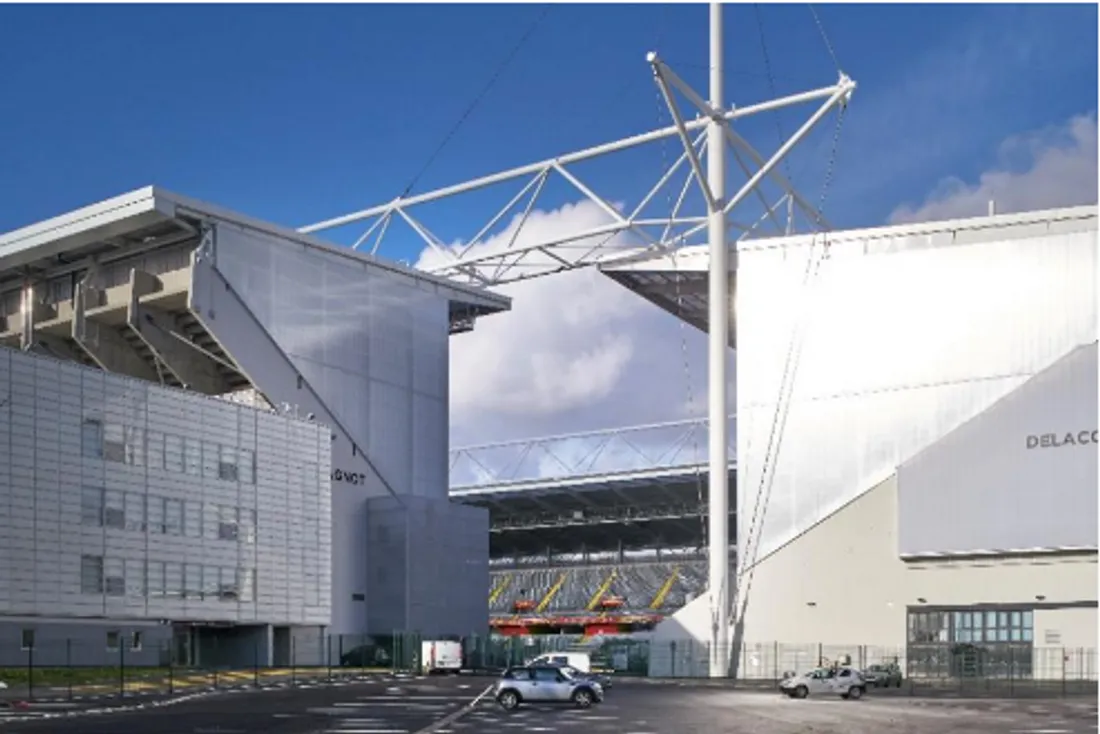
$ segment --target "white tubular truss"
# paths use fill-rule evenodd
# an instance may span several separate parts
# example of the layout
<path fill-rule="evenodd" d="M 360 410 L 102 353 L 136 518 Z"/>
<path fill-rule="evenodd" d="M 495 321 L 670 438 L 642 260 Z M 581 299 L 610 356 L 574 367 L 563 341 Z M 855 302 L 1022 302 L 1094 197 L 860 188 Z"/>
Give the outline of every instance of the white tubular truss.
<path fill-rule="evenodd" d="M 564 482 L 568 480 L 643 472 L 682 470 L 697 468 L 706 473 L 708 420 L 691 419 L 471 446 L 454 449 L 450 452 L 450 486 L 451 490 L 498 487 L 534 482 Z M 737 435 L 733 430 L 734 416 L 729 416 L 730 437 Z M 734 455 L 734 447 L 730 447 L 730 456 Z"/>
<path fill-rule="evenodd" d="M 606 257 L 623 251 L 615 237 L 627 234 L 642 248 L 656 253 L 695 243 L 707 233 L 706 215 L 687 216 L 681 212 L 687 192 L 694 184 L 709 197 L 702 161 L 706 146 L 706 126 L 713 118 L 723 125 L 727 145 L 748 181 L 723 204 L 727 215 L 750 194 L 762 202 L 766 214 L 753 224 L 730 220 L 728 226 L 740 238 L 749 236 L 768 220 L 782 233 L 790 230 L 795 209 L 815 228 L 829 228 L 823 217 L 778 170 L 777 165 L 833 108 L 847 103 L 857 84 L 842 74 L 836 84 L 747 106 L 716 111 L 694 93 L 665 63 L 652 54 L 647 59 L 674 118 L 674 125 L 424 193 L 412 195 L 300 228 L 302 233 L 314 233 L 364 222 L 366 227 L 353 246 L 376 254 L 395 222 L 402 221 L 438 256 L 439 264 L 426 268 L 429 272 L 476 285 L 495 286 L 594 265 Z M 680 137 L 685 151 L 668 167 L 633 211 L 621 212 L 568 168 L 572 165 L 671 137 Z M 412 211 L 438 201 L 506 182 L 527 179 L 524 185 L 467 240 L 442 238 L 432 233 Z M 594 203 L 607 217 L 609 223 L 535 242 L 520 235 L 551 176 L 566 181 L 582 199 Z M 822 103 L 803 125 L 767 160 L 734 129 L 734 122 L 754 115 L 818 101 Z M 662 217 L 642 213 L 679 172 L 687 174 L 671 212 Z M 491 251 L 474 252 L 474 248 L 485 243 L 497 232 L 510 213 L 520 217 L 506 244 Z M 695 119 L 685 120 L 671 96 L 676 89 L 699 111 Z M 775 183 L 785 192 L 778 202 L 770 204 L 758 188 L 765 178 Z M 786 223 L 778 217 L 784 203 L 794 204 L 785 211 Z"/>

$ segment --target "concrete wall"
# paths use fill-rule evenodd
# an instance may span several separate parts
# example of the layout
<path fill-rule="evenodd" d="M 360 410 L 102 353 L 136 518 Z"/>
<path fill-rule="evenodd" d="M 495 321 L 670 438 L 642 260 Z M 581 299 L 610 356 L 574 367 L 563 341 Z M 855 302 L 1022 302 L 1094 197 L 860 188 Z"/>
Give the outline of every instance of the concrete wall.
<path fill-rule="evenodd" d="M 897 481 L 891 477 L 762 561 L 745 584 L 749 597 L 745 622 L 746 642 L 821 643 L 827 645 L 868 645 L 904 649 L 907 640 L 906 611 L 908 606 L 965 606 L 981 604 L 1037 604 L 1036 596 L 1043 596 L 1045 605 L 1097 601 L 1097 553 L 1066 555 L 1036 555 L 1030 557 L 903 561 L 897 555 Z M 1080 643 L 1096 648 L 1096 625 L 1089 636 Z M 1035 643 L 1042 645 L 1037 621 Z"/>
<path fill-rule="evenodd" d="M 0 349 L 0 615 L 293 624 L 327 624 L 329 617 L 327 524 L 329 520 L 328 430 L 320 426 L 206 397 L 22 352 Z"/>

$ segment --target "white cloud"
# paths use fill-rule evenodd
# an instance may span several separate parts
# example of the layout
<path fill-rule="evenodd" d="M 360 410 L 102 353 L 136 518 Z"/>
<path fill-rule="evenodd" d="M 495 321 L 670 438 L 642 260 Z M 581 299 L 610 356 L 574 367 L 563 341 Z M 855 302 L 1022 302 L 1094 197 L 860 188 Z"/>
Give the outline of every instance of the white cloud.
<path fill-rule="evenodd" d="M 998 167 L 982 174 L 976 183 L 968 183 L 953 177 L 943 179 L 921 205 L 915 207 L 908 205 L 899 206 L 890 216 L 891 223 L 925 221 L 984 215 L 988 211 L 988 201 L 993 200 L 999 213 L 1004 213 L 1093 203 L 1097 203 L 1097 121 L 1094 114 L 1074 116 L 1066 124 L 1009 138 L 1000 145 Z"/>
<path fill-rule="evenodd" d="M 688 389 L 690 384 L 696 414 L 705 406 L 705 335 L 679 321 L 590 267 L 504 286 L 497 290 L 514 298 L 512 311 L 479 320 L 474 331 L 450 339 L 452 447 L 670 420 L 688 416 Z M 587 200 L 550 211 L 533 211 L 521 231 L 516 245 L 579 232 L 609 223 L 606 213 Z M 477 246 L 466 256 L 497 251 L 508 245 L 518 221 L 518 216 L 505 231 Z M 426 269 L 443 262 L 443 255 L 425 250 L 416 266 Z M 609 241 L 608 246 L 629 247 L 635 243 L 625 238 Z M 577 244 L 591 247 L 603 238 Z"/>

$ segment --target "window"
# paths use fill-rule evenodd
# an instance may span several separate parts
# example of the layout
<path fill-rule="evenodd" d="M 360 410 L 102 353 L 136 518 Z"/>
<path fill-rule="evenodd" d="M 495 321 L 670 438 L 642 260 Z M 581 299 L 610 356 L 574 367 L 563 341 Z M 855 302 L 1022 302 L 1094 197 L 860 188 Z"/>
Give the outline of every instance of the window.
<path fill-rule="evenodd" d="M 144 598 L 146 595 L 145 565 L 141 560 L 135 559 L 126 559 L 124 565 L 124 575 L 126 587 L 126 596 L 133 598 Z"/>
<path fill-rule="evenodd" d="M 203 509 L 202 503 L 194 501 L 183 502 L 184 506 L 184 534 L 189 537 L 199 538 L 204 537 Z"/>
<path fill-rule="evenodd" d="M 184 573 L 182 564 L 174 562 L 166 562 L 164 565 L 164 578 L 165 596 L 168 598 L 180 598 L 184 596 L 185 587 L 184 580 Z"/>
<path fill-rule="evenodd" d="M 153 496 L 147 498 L 147 524 L 148 532 L 155 534 L 162 534 L 166 532 L 165 521 L 165 502 L 164 498 Z"/>
<path fill-rule="evenodd" d="M 949 614 L 941 612 L 912 612 L 909 616 L 909 643 L 924 644 L 938 642 L 946 642 L 948 637 L 949 621 Z"/>
<path fill-rule="evenodd" d="M 104 592 L 107 596 L 118 597 L 122 597 L 126 595 L 126 584 L 124 563 L 122 559 L 112 558 L 106 558 L 103 565 L 104 571 Z"/>
<path fill-rule="evenodd" d="M 205 503 L 201 506 L 202 510 L 201 521 L 202 537 L 209 539 L 219 539 L 219 523 L 220 515 L 218 506 L 211 503 Z"/>
<path fill-rule="evenodd" d="M 149 468 L 161 469 L 165 468 L 165 435 L 156 431 L 148 431 L 146 438 L 147 464 Z"/>
<path fill-rule="evenodd" d="M 204 441 L 202 444 L 202 476 L 212 478 L 217 477 L 219 473 L 220 447 L 216 442 Z"/>
<path fill-rule="evenodd" d="M 143 633 L 140 631 L 133 631 L 131 634 L 129 649 L 134 652 L 138 652 L 142 650 L 143 644 Z"/>
<path fill-rule="evenodd" d="M 205 566 L 202 570 L 202 590 L 203 598 L 215 599 L 219 597 L 221 579 L 220 578 L 220 569 L 215 566 Z"/>
<path fill-rule="evenodd" d="M 144 432 L 141 428 L 131 427 L 127 427 L 125 433 L 125 459 L 127 464 L 140 467 L 145 465 L 145 455 Z"/>
<path fill-rule="evenodd" d="M 240 529 L 239 533 L 241 541 L 247 544 L 254 544 L 256 541 L 257 519 L 257 514 L 255 510 L 251 509 L 241 509 L 239 513 L 240 525 Z"/>
<path fill-rule="evenodd" d="M 255 570 L 250 568 L 240 568 L 237 575 L 239 587 L 239 600 L 242 602 L 250 602 L 254 601 L 255 582 Z"/>
<path fill-rule="evenodd" d="M 125 494 L 125 526 L 127 530 L 145 532 L 146 500 L 145 495 L 134 492 L 130 492 Z"/>
<path fill-rule="evenodd" d="M 232 447 L 220 446 L 219 451 L 218 476 L 221 480 L 238 482 L 238 474 L 237 453 Z"/>
<path fill-rule="evenodd" d="M 534 677 L 536 681 L 545 682 L 554 682 L 559 680 L 559 674 L 557 670 L 553 668 L 535 668 L 533 671 Z"/>
<path fill-rule="evenodd" d="M 184 469 L 184 458 L 183 439 L 178 436 L 170 434 L 165 434 L 164 463 L 164 468 L 168 471 L 172 472 L 183 473 Z"/>
<path fill-rule="evenodd" d="M 106 633 L 106 647 L 109 652 L 118 652 L 120 648 L 121 635 L 119 631 L 115 630 L 111 630 Z"/>
<path fill-rule="evenodd" d="M 166 499 L 164 506 L 164 521 L 166 534 L 178 536 L 183 534 L 184 528 L 183 505 L 182 501 L 173 499 Z"/>
<path fill-rule="evenodd" d="M 147 566 L 146 577 L 147 575 L 148 596 L 151 598 L 163 598 L 166 596 L 165 579 L 165 563 L 158 561 L 150 561 Z"/>
<path fill-rule="evenodd" d="M 85 419 L 82 425 L 82 453 L 85 457 L 96 458 L 103 458 L 103 425 L 101 421 L 97 419 Z"/>
<path fill-rule="evenodd" d="M 26 651 L 35 649 L 35 629 L 23 629 L 21 632 L 21 650 Z"/>
<path fill-rule="evenodd" d="M 125 435 L 124 428 L 121 424 L 113 423 L 104 424 L 103 458 L 108 461 L 123 463 L 126 459 Z"/>
<path fill-rule="evenodd" d="M 81 558 L 81 592 L 85 594 L 103 594 L 103 556 L 84 555 Z"/>
<path fill-rule="evenodd" d="M 237 508 L 230 506 L 221 506 L 217 509 L 219 514 L 218 521 L 218 538 L 222 540 L 236 541 L 239 537 L 239 533 L 238 512 Z"/>
<path fill-rule="evenodd" d="M 195 564 L 184 564 L 184 594 L 185 598 L 201 598 L 202 590 L 202 566 Z"/>
<path fill-rule="evenodd" d="M 110 528 L 121 529 L 125 529 L 126 525 L 125 500 L 125 493 L 117 490 L 105 490 L 105 496 L 104 525 Z"/>
<path fill-rule="evenodd" d="M 224 601 L 237 601 L 240 597 L 240 585 L 238 575 L 238 569 L 224 567 L 220 569 L 220 581 L 218 593 L 220 599 Z"/>
<path fill-rule="evenodd" d="M 532 671 L 528 669 L 520 668 L 509 671 L 507 678 L 514 680 L 526 681 L 531 680 L 531 675 Z"/>
<path fill-rule="evenodd" d="M 201 444 L 197 439 L 189 438 L 184 438 L 184 467 L 185 473 L 194 476 L 201 476 L 202 461 L 201 450 Z"/>
<path fill-rule="evenodd" d="M 247 484 L 255 484 L 256 481 L 255 476 L 256 471 L 255 454 L 251 449 L 243 448 L 239 449 L 238 471 L 241 482 Z"/>
<path fill-rule="evenodd" d="M 99 527 L 103 525 L 104 501 L 104 489 L 96 487 L 82 487 L 81 498 L 81 522 L 83 525 Z"/>

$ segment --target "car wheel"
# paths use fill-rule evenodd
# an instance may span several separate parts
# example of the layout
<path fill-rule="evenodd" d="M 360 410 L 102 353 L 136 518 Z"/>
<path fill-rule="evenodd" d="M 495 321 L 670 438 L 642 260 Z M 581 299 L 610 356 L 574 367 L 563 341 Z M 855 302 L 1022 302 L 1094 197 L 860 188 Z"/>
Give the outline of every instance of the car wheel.
<path fill-rule="evenodd" d="M 803 699 L 807 697 L 809 692 L 807 687 L 803 685 L 799 685 L 799 686 L 795 688 L 794 693 L 795 698 Z"/>
<path fill-rule="evenodd" d="M 585 709 L 591 706 L 593 699 L 591 692 L 586 689 L 578 689 L 573 693 L 572 700 L 574 704 L 577 708 Z"/>
<path fill-rule="evenodd" d="M 861 698 L 863 691 L 863 689 L 857 686 L 855 686 L 850 688 L 846 696 L 845 697 L 852 700 L 857 700 Z"/>
<path fill-rule="evenodd" d="M 504 691 L 496 698 L 501 707 L 507 710 L 513 710 L 519 706 L 519 696 L 513 691 Z"/>

